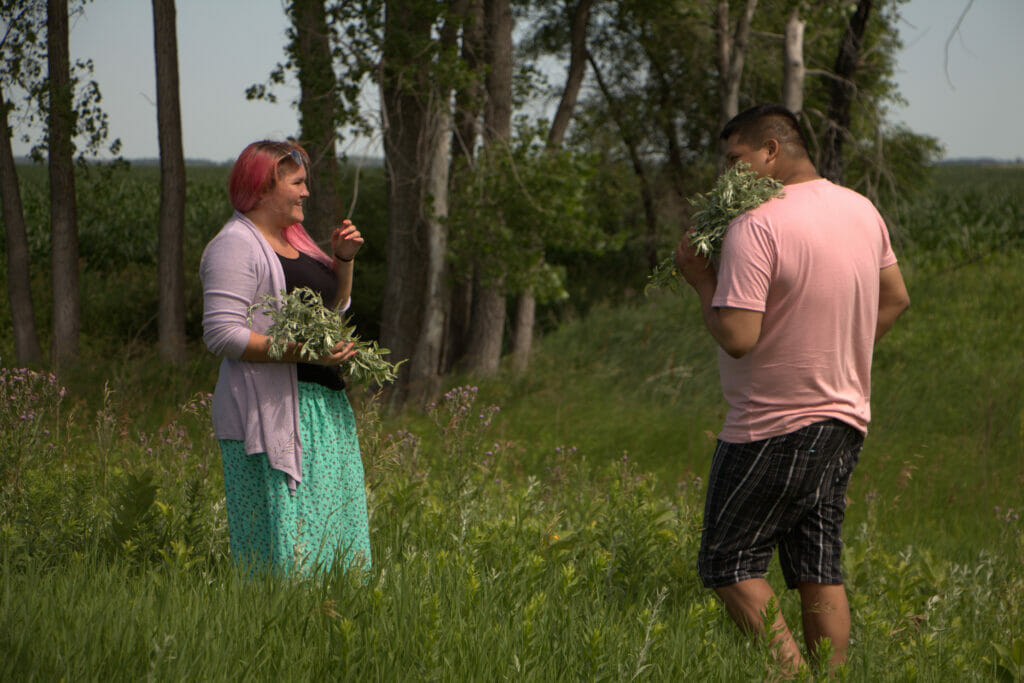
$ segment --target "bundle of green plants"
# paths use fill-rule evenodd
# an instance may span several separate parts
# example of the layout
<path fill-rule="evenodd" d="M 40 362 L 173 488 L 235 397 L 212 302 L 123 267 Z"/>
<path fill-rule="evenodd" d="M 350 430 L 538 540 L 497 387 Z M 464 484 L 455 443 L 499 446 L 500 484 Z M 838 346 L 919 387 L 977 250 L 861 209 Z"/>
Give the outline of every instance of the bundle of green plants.
<path fill-rule="evenodd" d="M 396 380 L 398 365 L 383 358 L 390 353 L 389 349 L 380 347 L 375 340 L 362 340 L 355 334 L 355 326 L 337 311 L 325 305 L 320 294 L 307 287 L 301 287 L 289 293 L 283 291 L 278 298 L 268 295 L 249 308 L 250 325 L 254 314 L 258 309 L 273 320 L 266 334 L 271 339 L 267 354 L 278 360 L 293 345 L 298 345 L 300 358 L 310 361 L 323 357 L 332 351 L 338 343 L 351 344 L 356 352 L 345 365 L 346 377 L 358 383 L 376 383 L 381 385 Z"/>
<path fill-rule="evenodd" d="M 718 177 L 714 186 L 709 192 L 698 194 L 688 200 L 695 209 L 691 217 L 693 224 L 692 230 L 689 234 L 689 243 L 699 255 L 715 260 L 720 251 L 723 238 L 732 220 L 771 199 L 783 195 L 783 185 L 774 178 L 760 176 L 750 168 L 749 164 L 740 162 L 728 169 Z M 674 288 L 678 286 L 679 275 L 671 255 L 656 266 L 649 277 L 644 293 L 653 288 Z"/>

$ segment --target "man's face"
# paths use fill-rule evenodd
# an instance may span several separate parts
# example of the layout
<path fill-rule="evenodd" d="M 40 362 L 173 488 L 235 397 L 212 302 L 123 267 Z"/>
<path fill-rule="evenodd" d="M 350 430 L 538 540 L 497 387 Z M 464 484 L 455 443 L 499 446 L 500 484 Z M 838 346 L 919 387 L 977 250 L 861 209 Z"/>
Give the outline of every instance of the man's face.
<path fill-rule="evenodd" d="M 726 165 L 730 168 L 739 162 L 745 162 L 760 176 L 771 176 L 769 160 L 769 146 L 764 146 L 755 150 L 750 145 L 739 142 L 739 134 L 734 134 L 727 140 L 726 157 Z"/>

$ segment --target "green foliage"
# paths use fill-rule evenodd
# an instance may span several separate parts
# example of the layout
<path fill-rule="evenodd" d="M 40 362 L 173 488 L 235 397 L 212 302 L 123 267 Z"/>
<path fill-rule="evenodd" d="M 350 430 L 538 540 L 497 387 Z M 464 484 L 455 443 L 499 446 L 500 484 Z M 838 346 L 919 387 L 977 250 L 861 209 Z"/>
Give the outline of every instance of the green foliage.
<path fill-rule="evenodd" d="M 449 257 L 455 274 L 467 274 L 475 263 L 484 280 L 490 282 L 502 281 L 503 288 L 512 294 L 532 290 L 539 302 L 567 299 L 564 282 L 565 271 L 547 260 L 547 253 L 574 250 L 598 253 L 610 247 L 609 239 L 591 220 L 587 208 L 587 190 L 590 172 L 587 160 L 571 152 L 545 148 L 540 127 L 521 127 L 515 141 L 508 145 L 493 143 L 481 151 L 472 168 L 457 168 L 449 215 Z"/>
<path fill-rule="evenodd" d="M 306 104 L 305 114 L 318 119 L 302 121 L 304 131 L 349 129 L 371 137 L 373 131 L 367 116 L 359 105 L 359 95 L 368 75 L 374 71 L 378 62 L 382 3 L 377 0 L 366 0 L 362 2 L 336 2 L 324 3 L 325 26 L 303 26 L 304 31 L 315 33 L 327 29 L 329 65 L 303 63 L 311 51 L 300 49 L 297 3 L 288 3 L 284 8 L 290 20 L 286 35 L 288 41 L 284 47 L 286 59 L 275 66 L 264 83 L 251 85 L 246 90 L 247 99 L 277 102 L 276 90 L 285 85 L 291 77 L 303 76 L 302 90 L 319 94 Z M 298 108 L 300 103 L 296 100 L 291 103 Z M 331 115 L 325 119 L 325 112 Z"/>
<path fill-rule="evenodd" d="M 39 0 L 1 0 L 0 5 L 0 22 L 5 28 L 3 41 L 0 45 L 0 88 L 9 96 L 9 91 L 14 89 L 29 93 L 35 83 L 42 81 L 45 72 L 46 20 L 46 3 Z"/>
<path fill-rule="evenodd" d="M 5 26 L 0 48 L 0 88 L 5 94 L 1 105 L 16 111 L 23 126 L 29 131 L 39 123 L 44 129 L 36 139 L 31 132 L 22 134 L 22 142 L 33 143 L 29 155 L 39 163 L 46 157 L 48 134 L 44 128 L 49 125 L 49 82 L 47 74 L 47 5 L 39 0 L 3 0 L 0 4 L 0 25 Z M 78 162 L 84 164 L 86 155 L 95 156 L 101 152 L 109 136 L 109 117 L 100 106 L 102 98 L 98 83 L 92 79 L 93 63 L 91 59 L 80 59 L 71 64 L 71 87 L 72 135 L 79 148 Z M 72 19 L 82 13 L 90 0 L 71 0 L 68 11 Z M 115 139 L 107 148 L 112 155 L 118 155 L 121 140 Z M 20 103 L 9 99 L 13 93 L 20 97 Z"/>
<path fill-rule="evenodd" d="M 896 205 L 893 218 L 899 229 L 896 234 L 898 246 L 904 247 L 915 265 L 930 269 L 956 269 L 966 264 L 981 261 L 997 253 L 1015 251 L 1024 239 L 1024 203 L 1021 199 L 1020 188 L 1024 180 L 1024 167 L 976 166 L 949 165 L 936 168 L 924 187 L 925 191 L 914 194 L 910 201 Z"/>
<path fill-rule="evenodd" d="M 712 190 L 688 199 L 695 211 L 691 215 L 692 231 L 689 235 L 689 243 L 700 256 L 715 259 L 720 251 L 722 241 L 731 221 L 746 212 L 773 198 L 783 196 L 783 185 L 772 177 L 762 177 L 750 169 L 749 164 L 740 162 L 734 165 L 718 177 Z M 679 275 L 674 265 L 673 256 L 669 256 L 656 267 L 649 278 L 645 293 L 652 288 L 676 288 Z"/>
<path fill-rule="evenodd" d="M 375 340 L 362 340 L 355 333 L 355 328 L 335 310 L 324 305 L 321 295 L 306 286 L 289 292 L 282 291 L 279 296 L 268 295 L 249 308 L 250 324 L 255 313 L 260 312 L 273 320 L 266 333 L 270 340 L 268 352 L 272 358 L 281 358 L 290 347 L 299 343 L 301 359 L 312 362 L 333 352 L 337 344 L 351 345 L 356 354 L 345 363 L 345 376 L 358 383 L 374 383 L 380 385 L 395 381 L 397 368 L 404 360 L 394 365 L 383 358 L 391 351 L 380 347 Z"/>

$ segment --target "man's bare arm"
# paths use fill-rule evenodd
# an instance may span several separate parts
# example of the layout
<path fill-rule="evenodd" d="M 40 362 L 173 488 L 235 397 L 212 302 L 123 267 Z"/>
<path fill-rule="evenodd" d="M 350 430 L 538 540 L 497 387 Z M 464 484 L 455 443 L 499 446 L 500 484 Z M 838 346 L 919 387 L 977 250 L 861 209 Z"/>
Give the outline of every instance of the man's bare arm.
<path fill-rule="evenodd" d="M 875 336 L 876 343 L 890 329 L 897 319 L 910 305 L 910 299 L 899 266 L 894 264 L 880 270 L 879 308 Z"/>
<path fill-rule="evenodd" d="M 713 307 L 712 300 L 718 283 L 714 269 L 709 267 L 706 259 L 697 255 L 694 249 L 684 240 L 677 248 L 675 259 L 677 267 L 685 279 L 695 290 L 701 302 L 703 319 L 707 328 L 720 347 L 734 358 L 741 358 L 751 350 L 759 339 L 763 317 L 763 313 L 751 310 L 723 307 Z"/>

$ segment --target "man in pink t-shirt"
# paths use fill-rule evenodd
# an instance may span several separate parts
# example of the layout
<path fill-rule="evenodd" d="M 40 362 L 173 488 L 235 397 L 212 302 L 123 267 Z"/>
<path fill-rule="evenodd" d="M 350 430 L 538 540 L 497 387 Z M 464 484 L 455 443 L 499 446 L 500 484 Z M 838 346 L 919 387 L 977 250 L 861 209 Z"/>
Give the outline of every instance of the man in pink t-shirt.
<path fill-rule="evenodd" d="M 739 114 L 723 128 L 728 165 L 746 161 L 758 174 L 782 181 L 785 194 L 733 220 L 726 235 L 716 270 L 683 241 L 675 253 L 678 269 L 700 297 L 705 325 L 718 343 L 721 382 L 730 408 L 718 442 L 709 479 L 698 568 L 703 583 L 721 595 L 731 616 L 746 632 L 771 633 L 782 665 L 792 669 L 804 661 L 781 614 L 766 628 L 765 615 L 775 593 L 763 577 L 776 546 L 787 587 L 800 591 L 805 641 L 812 657 L 823 637 L 831 641 L 833 665 L 844 661 L 849 639 L 849 608 L 840 570 L 841 531 L 847 483 L 857 460 L 870 417 L 870 375 L 873 346 L 910 303 L 883 219 L 868 199 L 818 176 L 796 118 L 780 105 L 762 105 Z"/>

